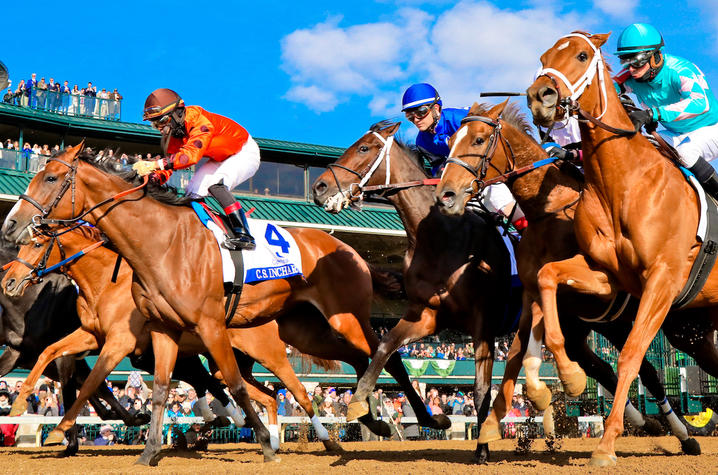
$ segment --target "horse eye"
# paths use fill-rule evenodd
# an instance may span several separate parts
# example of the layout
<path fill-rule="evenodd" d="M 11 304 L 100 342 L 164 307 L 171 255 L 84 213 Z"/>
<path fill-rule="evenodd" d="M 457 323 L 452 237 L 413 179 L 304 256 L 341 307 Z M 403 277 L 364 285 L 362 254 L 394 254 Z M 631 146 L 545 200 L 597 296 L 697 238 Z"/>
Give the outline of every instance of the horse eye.
<path fill-rule="evenodd" d="M 35 243 L 34 247 L 37 248 L 39 248 L 43 246 L 43 243 L 38 242 L 36 243 Z"/>
<path fill-rule="evenodd" d="M 484 143 L 486 141 L 481 137 L 477 137 L 474 142 L 474 145 L 480 145 Z"/>
<path fill-rule="evenodd" d="M 365 145 L 361 145 L 359 148 L 359 151 L 364 153 L 369 151 L 369 147 Z"/>
<path fill-rule="evenodd" d="M 581 52 L 577 57 L 578 60 L 582 62 L 586 62 L 588 60 L 588 56 L 586 52 Z"/>
<path fill-rule="evenodd" d="M 52 175 L 48 175 L 45 177 L 45 181 L 51 183 L 53 183 L 57 181 L 57 177 Z"/>

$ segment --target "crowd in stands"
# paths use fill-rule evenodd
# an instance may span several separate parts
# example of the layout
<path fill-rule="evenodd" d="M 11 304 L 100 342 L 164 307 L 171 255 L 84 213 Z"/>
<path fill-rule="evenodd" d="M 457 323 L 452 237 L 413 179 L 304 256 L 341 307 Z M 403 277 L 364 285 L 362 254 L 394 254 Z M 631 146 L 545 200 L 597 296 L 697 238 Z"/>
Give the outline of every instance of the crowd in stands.
<path fill-rule="evenodd" d="M 38 81 L 36 73 L 32 73 L 31 77 L 27 81 L 23 79 L 13 87 L 11 81 L 2 99 L 4 103 L 67 115 L 93 117 L 108 120 L 120 120 L 121 102 L 123 98 L 116 88 L 111 92 L 104 88 L 99 90 L 90 81 L 84 89 L 75 84 L 71 89 L 67 80 L 61 84 L 52 78 L 47 81 L 42 76 Z"/>

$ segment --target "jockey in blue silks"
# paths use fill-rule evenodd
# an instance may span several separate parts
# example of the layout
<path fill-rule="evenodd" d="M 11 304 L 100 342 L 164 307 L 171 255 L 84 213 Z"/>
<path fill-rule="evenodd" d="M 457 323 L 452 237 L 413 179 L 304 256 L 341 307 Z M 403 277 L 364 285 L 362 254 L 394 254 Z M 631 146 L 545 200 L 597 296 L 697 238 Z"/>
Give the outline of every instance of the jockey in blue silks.
<path fill-rule="evenodd" d="M 615 77 L 617 92 L 622 93 L 633 92 L 645 109 L 629 113 L 631 120 L 638 126 L 659 123 L 667 130 L 660 132 L 674 145 L 680 156 L 681 164 L 691 171 L 709 194 L 718 198 L 718 177 L 714 169 L 708 162 L 718 158 L 718 104 L 701 70 L 690 61 L 663 52 L 664 44 L 663 38 L 656 28 L 648 24 L 636 23 L 626 28 L 619 36 L 616 53 L 625 69 Z"/>
<path fill-rule="evenodd" d="M 417 146 L 436 156 L 437 160 L 432 163 L 431 173 L 434 177 L 440 175 L 450 151 L 448 143 L 449 139 L 461 126 L 461 122 L 468 114 L 469 108 L 443 108 L 439 93 L 432 85 L 425 83 L 411 85 L 402 96 L 402 109 L 408 121 L 414 124 L 419 130 L 415 142 Z M 513 216 L 513 224 L 519 230 L 527 226 L 523 213 L 515 202 L 511 193 L 507 186 L 503 184 L 488 186 L 484 191 L 482 198 L 489 211 L 500 212 L 506 216 Z"/>

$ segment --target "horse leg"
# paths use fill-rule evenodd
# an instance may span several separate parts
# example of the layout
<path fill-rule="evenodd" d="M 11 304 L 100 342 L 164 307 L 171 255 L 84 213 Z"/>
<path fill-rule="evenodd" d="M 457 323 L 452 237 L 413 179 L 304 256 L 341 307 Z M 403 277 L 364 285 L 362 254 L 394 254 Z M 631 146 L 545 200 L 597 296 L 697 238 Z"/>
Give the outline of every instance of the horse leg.
<path fill-rule="evenodd" d="M 515 335 L 507 356 L 505 369 L 501 385 L 498 393 L 494 401 L 491 412 L 483 423 L 479 434 L 478 443 L 486 443 L 497 440 L 502 438 L 499 428 L 499 421 L 505 416 L 508 411 L 508 401 L 511 401 L 515 390 L 515 384 L 520 372 L 522 365 L 522 360 L 527 348 L 527 337 L 529 333 L 531 324 L 531 315 L 526 304 L 526 300 L 524 297 L 524 305 L 519 323 L 519 328 Z"/>
<path fill-rule="evenodd" d="M 32 392 L 39 378 L 49 364 L 57 358 L 66 354 L 75 354 L 98 348 L 98 342 L 94 335 L 80 328 L 55 343 L 51 345 L 42 352 L 22 386 L 11 409 L 10 416 L 17 416 L 23 414 L 27 408 L 27 398 Z"/>
<path fill-rule="evenodd" d="M 54 430 L 50 432 L 45 441 L 46 446 L 62 442 L 63 433 L 71 427 L 87 401 L 96 392 L 100 385 L 103 385 L 106 378 L 119 362 L 133 350 L 136 344 L 136 340 L 130 338 L 123 332 L 111 332 L 108 337 L 97 359 L 96 363 L 80 389 L 77 399 L 66 413 L 62 420 Z M 120 413 L 127 412 L 122 407 Z"/>
<path fill-rule="evenodd" d="M 623 431 L 623 421 L 625 404 L 632 381 L 637 377 L 641 362 L 651 342 L 660 328 L 671 306 L 674 295 L 665 289 L 665 284 L 672 281 L 671 270 L 664 266 L 659 266 L 647 278 L 635 321 L 619 357 L 618 364 L 618 382 L 611 412 L 606 421 L 604 434 L 597 448 L 593 453 L 590 464 L 600 466 L 615 465 L 617 460 L 615 453 L 615 440 Z"/>
<path fill-rule="evenodd" d="M 408 312 L 389 333 L 384 336 L 377 349 L 366 372 L 361 378 L 358 384 L 357 389 L 348 407 L 347 420 L 353 420 L 365 415 L 369 412 L 369 405 L 367 399 L 372 391 L 381 372 L 390 356 L 401 346 L 410 343 L 435 332 L 436 328 L 436 310 L 426 307 L 419 309 L 414 305 L 409 308 Z"/>
<path fill-rule="evenodd" d="M 552 395 L 545 382 L 541 381 L 539 375 L 540 367 L 543 361 L 542 346 L 544 331 L 543 313 L 536 301 L 530 301 L 529 305 L 532 317 L 532 325 L 528 336 L 526 350 L 523 359 L 523 364 L 526 376 L 526 384 L 527 396 L 532 402 L 537 410 L 543 411 L 550 406 Z"/>
<path fill-rule="evenodd" d="M 135 464 L 150 466 L 156 466 L 158 462 L 158 456 L 162 446 L 162 434 L 165 406 L 169 393 L 170 378 L 177 359 L 179 332 L 168 333 L 157 329 L 151 329 L 151 335 L 155 364 L 152 397 L 151 423 L 145 448 Z"/>
<path fill-rule="evenodd" d="M 546 264 L 538 271 L 538 282 L 541 299 L 541 310 L 544 316 L 545 336 L 545 341 L 548 348 L 553 353 L 566 394 L 570 396 L 577 396 L 584 391 L 586 383 L 586 375 L 579 365 L 568 358 L 564 345 L 565 340 L 559 322 L 556 298 L 558 284 L 567 284 L 575 291 L 609 297 L 615 293 L 609 277 L 606 273 L 591 269 L 583 255 L 577 255 L 566 260 Z"/>
<path fill-rule="evenodd" d="M 213 427 L 225 427 L 231 424 L 228 418 L 229 414 L 215 415 L 211 410 L 206 400 L 206 392 L 209 391 L 225 408 L 231 404 L 230 399 L 225 392 L 222 384 L 209 373 L 198 356 L 192 356 L 179 358 L 175 366 L 173 373 L 173 377 L 187 383 L 194 388 L 198 395 L 198 399 L 194 406 L 194 411 L 204 418 L 205 422 Z M 239 427 L 244 426 L 244 421 L 242 417 L 235 423 Z"/>
<path fill-rule="evenodd" d="M 236 361 L 224 322 L 208 318 L 201 318 L 197 325 L 196 330 L 202 341 L 207 348 L 222 374 L 235 400 L 245 412 L 248 424 L 255 430 L 255 435 L 261 446 L 265 461 L 279 461 L 271 447 L 269 432 L 261 421 L 252 407 Z"/>
<path fill-rule="evenodd" d="M 475 350 L 475 371 L 474 400 L 481 403 L 477 411 L 477 425 L 480 431 L 482 425 L 487 418 L 491 396 L 490 392 L 494 354 L 494 346 L 487 341 L 478 338 L 474 338 Z M 489 460 L 489 450 L 488 443 L 478 441 L 474 456 L 474 461 L 479 464 L 486 464 Z"/>
<path fill-rule="evenodd" d="M 62 375 L 63 371 L 59 371 L 61 375 L 63 406 L 66 408 L 70 407 L 75 403 L 77 392 L 77 387 L 75 375 L 78 372 L 77 369 L 68 377 L 63 377 Z M 65 433 L 68 443 L 62 454 L 63 457 L 74 456 L 77 452 L 79 447 L 78 438 L 78 430 L 77 425 L 73 424 L 73 426 Z M 83 364 L 89 369 L 84 359 L 82 361 L 78 361 L 75 366 L 79 368 Z"/>

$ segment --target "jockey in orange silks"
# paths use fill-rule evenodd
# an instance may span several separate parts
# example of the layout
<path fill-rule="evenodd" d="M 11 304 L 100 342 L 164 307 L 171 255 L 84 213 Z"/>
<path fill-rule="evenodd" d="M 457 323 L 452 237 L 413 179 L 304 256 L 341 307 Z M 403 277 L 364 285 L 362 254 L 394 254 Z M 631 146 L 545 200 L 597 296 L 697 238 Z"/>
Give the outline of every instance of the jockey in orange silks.
<path fill-rule="evenodd" d="M 202 197 L 210 194 L 220 203 L 228 217 L 235 236 L 227 238 L 224 244 L 228 249 L 252 249 L 256 246 L 249 230 L 244 212 L 230 190 L 253 176 L 259 168 L 260 160 L 259 147 L 244 128 L 229 118 L 209 112 L 198 106 L 186 106 L 177 92 L 163 88 L 154 91 L 146 100 L 143 117 L 162 133 L 162 147 L 165 157 L 158 160 L 143 160 L 134 164 L 133 168 L 141 177 L 150 173 L 152 179 L 162 183 L 167 181 L 173 170 L 187 168 L 198 163 L 204 156 L 209 159 L 195 172 L 186 189 L 189 196 Z"/>

